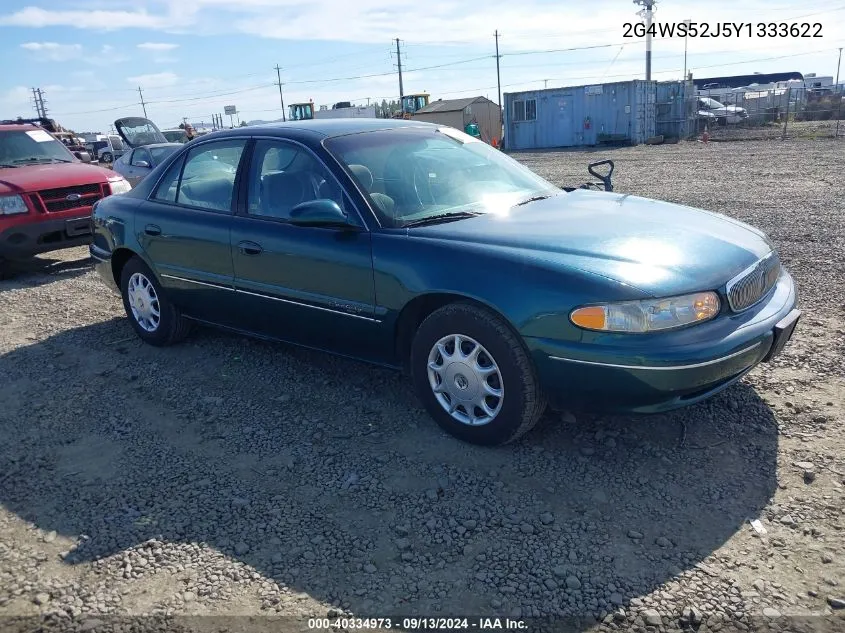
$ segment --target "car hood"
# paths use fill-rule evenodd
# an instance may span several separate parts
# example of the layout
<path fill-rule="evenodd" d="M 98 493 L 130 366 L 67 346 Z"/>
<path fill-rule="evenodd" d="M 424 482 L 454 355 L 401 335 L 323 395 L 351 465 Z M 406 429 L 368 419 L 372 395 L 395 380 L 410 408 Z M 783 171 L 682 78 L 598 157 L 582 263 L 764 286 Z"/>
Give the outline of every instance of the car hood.
<path fill-rule="evenodd" d="M 527 263 L 531 260 L 547 266 L 581 270 L 615 280 L 654 296 L 665 296 L 719 288 L 733 277 L 772 250 L 772 245 L 761 231 L 725 216 L 695 208 L 628 195 L 582 190 L 578 190 L 510 209 L 504 213 L 491 213 L 469 219 L 407 230 L 411 238 L 447 240 L 508 251 Z"/>
<path fill-rule="evenodd" d="M 47 189 L 106 182 L 109 178 L 116 175 L 110 170 L 79 162 L 71 163 L 57 163 L 38 165 L 30 165 L 13 168 L 0 168 L 0 194 L 26 193 Z"/>

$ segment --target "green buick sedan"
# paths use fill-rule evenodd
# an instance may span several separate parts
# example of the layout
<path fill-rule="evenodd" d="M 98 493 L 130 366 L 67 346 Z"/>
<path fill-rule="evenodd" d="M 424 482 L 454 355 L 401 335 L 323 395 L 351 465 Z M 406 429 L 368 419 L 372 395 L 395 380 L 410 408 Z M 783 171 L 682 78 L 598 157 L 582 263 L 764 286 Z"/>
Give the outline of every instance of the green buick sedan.
<path fill-rule="evenodd" d="M 698 402 L 733 384 L 758 363 L 772 359 L 787 343 L 799 317 L 794 283 L 767 237 L 759 230 L 716 213 L 608 191 L 562 190 L 482 141 L 451 128 L 410 121 L 347 119 L 262 125 L 209 134 L 183 146 L 128 193 L 106 197 L 94 209 L 95 238 L 90 248 L 101 277 L 121 294 L 128 318 L 138 337 L 155 346 L 181 341 L 198 322 L 408 371 L 420 399 L 434 420 L 451 435 L 474 444 L 495 445 L 515 440 L 535 425 L 546 407 L 644 413 L 664 411 Z"/>

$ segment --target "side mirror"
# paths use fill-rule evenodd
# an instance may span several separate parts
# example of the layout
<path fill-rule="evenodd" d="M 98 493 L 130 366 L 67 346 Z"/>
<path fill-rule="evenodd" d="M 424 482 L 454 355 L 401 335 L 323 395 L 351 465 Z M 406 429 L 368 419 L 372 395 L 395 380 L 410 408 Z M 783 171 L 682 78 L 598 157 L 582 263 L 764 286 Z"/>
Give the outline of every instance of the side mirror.
<path fill-rule="evenodd" d="M 84 163 L 91 163 L 91 155 L 86 151 L 75 151 L 74 154 L 78 159 Z"/>
<path fill-rule="evenodd" d="M 298 204 L 290 211 L 290 219 L 292 224 L 298 226 L 329 227 L 352 227 L 348 217 L 334 200 L 328 199 L 317 199 Z"/>
<path fill-rule="evenodd" d="M 149 168 L 150 166 L 149 162 L 142 160 L 140 160 L 135 162 L 132 166 L 136 167 L 145 168 Z"/>

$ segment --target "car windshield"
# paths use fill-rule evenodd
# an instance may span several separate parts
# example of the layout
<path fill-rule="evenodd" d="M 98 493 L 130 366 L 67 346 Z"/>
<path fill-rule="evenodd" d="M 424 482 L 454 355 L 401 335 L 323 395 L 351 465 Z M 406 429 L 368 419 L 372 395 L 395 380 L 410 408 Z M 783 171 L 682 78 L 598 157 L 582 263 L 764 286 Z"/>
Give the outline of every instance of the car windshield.
<path fill-rule="evenodd" d="M 702 102 L 705 108 L 712 109 L 721 109 L 725 107 L 723 104 L 711 98 L 703 98 Z"/>
<path fill-rule="evenodd" d="M 179 129 L 177 130 L 164 130 L 162 133 L 168 142 L 185 142 L 188 140 L 186 131 Z"/>
<path fill-rule="evenodd" d="M 153 160 L 156 165 L 160 163 L 173 153 L 180 148 L 171 146 L 165 146 L 163 147 L 153 147 L 149 148 Z"/>
<path fill-rule="evenodd" d="M 325 145 L 369 197 L 383 226 L 399 227 L 459 219 L 481 213 L 507 213 L 513 206 L 530 200 L 562 194 L 561 190 L 506 155 L 483 142 L 455 129 L 425 127 L 373 131 L 334 137 L 325 141 Z"/>
<path fill-rule="evenodd" d="M 40 129 L 30 129 L 26 130 L 0 131 L 0 166 L 19 166 L 29 163 L 72 162 L 74 157 L 64 145 L 44 130 Z"/>

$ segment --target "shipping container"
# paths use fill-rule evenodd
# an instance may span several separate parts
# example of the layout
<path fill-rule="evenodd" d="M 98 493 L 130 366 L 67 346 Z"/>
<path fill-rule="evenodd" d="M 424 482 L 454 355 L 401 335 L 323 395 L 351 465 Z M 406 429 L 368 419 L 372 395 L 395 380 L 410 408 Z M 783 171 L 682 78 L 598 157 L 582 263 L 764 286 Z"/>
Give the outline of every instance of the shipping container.
<path fill-rule="evenodd" d="M 588 146 L 619 143 L 640 144 L 655 135 L 655 114 L 656 82 L 634 81 L 548 89 L 505 94 L 505 143 L 508 150 Z"/>

